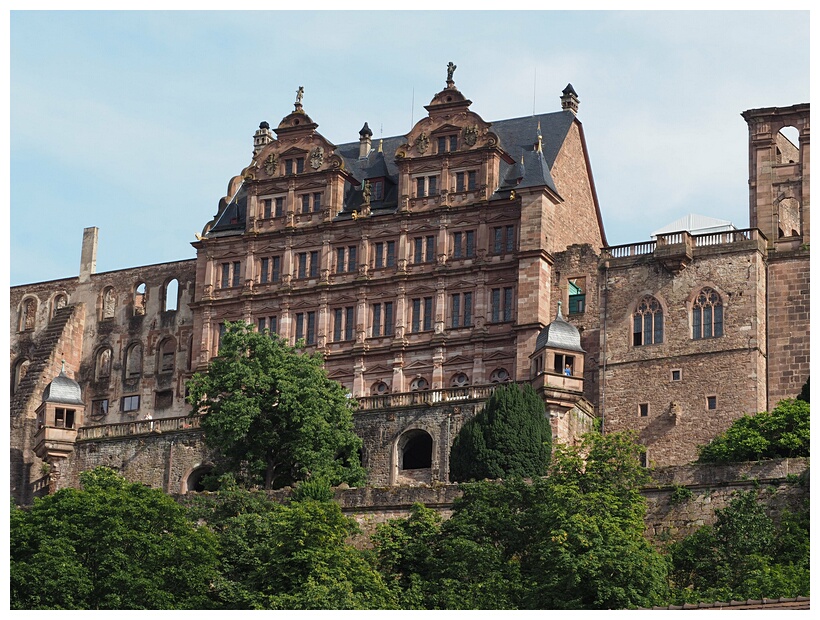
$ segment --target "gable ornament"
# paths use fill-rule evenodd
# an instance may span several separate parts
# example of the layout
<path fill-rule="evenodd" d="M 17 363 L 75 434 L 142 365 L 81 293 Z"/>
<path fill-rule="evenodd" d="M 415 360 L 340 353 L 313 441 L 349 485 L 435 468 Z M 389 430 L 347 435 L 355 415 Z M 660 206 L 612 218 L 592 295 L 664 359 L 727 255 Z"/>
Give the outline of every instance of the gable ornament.
<path fill-rule="evenodd" d="M 422 132 L 415 141 L 415 145 L 420 154 L 424 154 L 428 149 L 430 144 L 430 140 L 426 133 Z"/>
<path fill-rule="evenodd" d="M 311 150 L 310 157 L 310 166 L 315 170 L 319 169 L 322 165 L 324 156 L 324 150 L 322 146 L 318 146 Z"/>
<path fill-rule="evenodd" d="M 275 153 L 271 153 L 264 161 L 264 169 L 268 176 L 273 176 L 276 170 L 278 161 Z"/>
<path fill-rule="evenodd" d="M 478 137 L 478 126 L 475 124 L 471 126 L 465 127 L 464 132 L 464 140 L 465 144 L 469 146 L 473 146 L 476 144 Z"/>

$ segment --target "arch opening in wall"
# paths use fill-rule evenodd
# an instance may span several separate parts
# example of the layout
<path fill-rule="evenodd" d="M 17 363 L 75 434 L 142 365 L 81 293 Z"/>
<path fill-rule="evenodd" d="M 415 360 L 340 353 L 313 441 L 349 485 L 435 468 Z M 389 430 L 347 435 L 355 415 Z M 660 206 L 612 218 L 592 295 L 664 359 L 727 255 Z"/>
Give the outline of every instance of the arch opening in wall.
<path fill-rule="evenodd" d="M 504 368 L 497 368 L 490 374 L 489 381 L 490 383 L 494 383 L 505 382 L 510 380 L 510 376 L 508 371 Z"/>
<path fill-rule="evenodd" d="M 105 347 L 98 350 L 95 360 L 95 380 L 99 381 L 104 380 L 109 378 L 111 373 L 112 355 L 112 351 L 110 347 Z"/>
<path fill-rule="evenodd" d="M 27 374 L 30 364 L 30 360 L 26 358 L 22 358 L 15 363 L 12 378 L 12 386 L 11 393 L 14 394 L 18 389 L 20 384 Z"/>
<path fill-rule="evenodd" d="M 411 381 L 410 388 L 411 391 L 421 391 L 429 389 L 429 382 L 423 377 L 416 377 Z"/>
<path fill-rule="evenodd" d="M 400 470 L 430 469 L 432 465 L 432 454 L 433 442 L 432 438 L 426 431 L 419 429 L 415 429 L 409 431 L 402 436 L 400 443 Z"/>
<path fill-rule="evenodd" d="M 67 306 L 68 302 L 68 298 L 65 294 L 59 293 L 54 296 L 52 303 L 51 316 L 53 318 L 56 312 L 63 307 Z"/>
<path fill-rule="evenodd" d="M 125 374 L 125 379 L 131 379 L 138 378 L 142 372 L 142 345 L 139 343 L 133 343 L 126 351 L 124 368 Z"/>
<path fill-rule="evenodd" d="M 140 316 L 145 315 L 147 303 L 147 293 L 146 284 L 143 282 L 139 282 L 135 288 L 134 297 L 134 305 L 133 310 L 134 316 Z"/>
<path fill-rule="evenodd" d="M 30 297 L 25 299 L 24 299 L 21 305 L 19 323 L 19 331 L 30 331 L 34 330 L 36 323 L 37 301 L 36 299 Z"/>
<path fill-rule="evenodd" d="M 115 315 L 116 303 L 116 298 L 113 287 L 109 286 L 103 290 L 101 301 L 101 320 L 113 319 Z"/>
<path fill-rule="evenodd" d="M 176 311 L 178 307 L 179 289 L 178 279 L 174 278 L 167 283 L 164 288 L 163 299 L 163 311 Z"/>
<path fill-rule="evenodd" d="M 185 477 L 182 487 L 182 493 L 193 492 L 202 492 L 206 490 L 204 483 L 204 478 L 213 471 L 213 466 L 210 464 L 206 464 L 195 468 Z"/>
<path fill-rule="evenodd" d="M 776 140 L 776 163 L 781 164 L 798 163 L 800 147 L 799 144 L 799 130 L 793 126 L 784 126 L 778 133 Z"/>

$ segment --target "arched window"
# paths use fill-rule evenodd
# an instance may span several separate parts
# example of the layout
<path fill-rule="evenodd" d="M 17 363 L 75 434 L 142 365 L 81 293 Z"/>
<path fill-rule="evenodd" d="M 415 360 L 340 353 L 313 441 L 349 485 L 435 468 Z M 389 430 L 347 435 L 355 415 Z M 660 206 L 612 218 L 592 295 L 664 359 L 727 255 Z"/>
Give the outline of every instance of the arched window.
<path fill-rule="evenodd" d="M 106 347 L 98 351 L 95 363 L 95 376 L 96 380 L 106 379 L 110 377 L 111 370 L 112 350 Z"/>
<path fill-rule="evenodd" d="M 53 317 L 56 311 L 66 306 L 68 302 L 68 299 L 66 295 L 59 292 L 53 299 L 51 316 Z"/>
<path fill-rule="evenodd" d="M 389 390 L 388 386 L 384 381 L 380 381 L 373 384 L 371 388 L 371 395 L 377 396 L 387 394 Z"/>
<path fill-rule="evenodd" d="M 158 368 L 160 373 L 166 373 L 173 372 L 175 368 L 175 360 L 176 344 L 173 338 L 170 337 L 163 340 L 158 347 L 159 360 Z"/>
<path fill-rule="evenodd" d="M 26 375 L 30 365 L 30 360 L 24 358 L 19 360 L 15 363 L 13 375 L 12 394 L 16 393 L 20 384 Z"/>
<path fill-rule="evenodd" d="M 702 289 L 695 299 L 693 304 L 692 321 L 692 335 L 693 339 L 698 339 L 718 337 L 723 336 L 723 310 L 720 295 L 713 289 L 707 287 Z"/>
<path fill-rule="evenodd" d="M 145 283 L 141 282 L 135 287 L 134 300 L 134 307 L 133 311 L 135 316 L 145 315 L 146 311 L 147 298 L 146 287 Z"/>
<path fill-rule="evenodd" d="M 663 342 L 663 312 L 660 303 L 652 296 L 645 296 L 638 304 L 635 312 L 633 316 L 633 346 L 640 346 L 650 344 L 658 344 Z"/>
<path fill-rule="evenodd" d="M 116 299 L 113 287 L 108 287 L 104 289 L 102 297 L 102 311 L 101 315 L 103 320 L 114 318 L 115 315 Z"/>
<path fill-rule="evenodd" d="M 432 450 L 433 444 L 432 437 L 425 431 L 418 429 L 414 429 L 406 433 L 401 439 L 401 470 L 423 469 L 427 469 L 431 467 L 432 463 Z"/>
<path fill-rule="evenodd" d="M 20 321 L 20 331 L 29 331 L 34 330 L 36 321 L 37 303 L 36 299 L 32 298 L 28 298 L 23 301 L 21 308 Z"/>
<path fill-rule="evenodd" d="M 138 343 L 135 343 L 128 348 L 126 352 L 125 369 L 125 377 L 126 379 L 139 377 L 142 372 L 142 345 Z"/>
<path fill-rule="evenodd" d="M 461 372 L 454 375 L 451 379 L 450 385 L 455 388 L 464 387 L 469 385 L 469 377 L 465 373 Z"/>
<path fill-rule="evenodd" d="M 497 368 L 491 373 L 490 378 L 490 383 L 494 383 L 505 382 L 509 380 L 510 376 L 507 370 L 503 368 Z"/>
<path fill-rule="evenodd" d="M 429 389 L 429 383 L 425 378 L 421 377 L 417 377 L 411 381 L 410 387 L 411 391 L 420 391 Z"/>
<path fill-rule="evenodd" d="M 183 493 L 190 492 L 201 492 L 205 490 L 202 479 L 213 471 L 213 466 L 206 464 L 198 467 L 191 471 L 183 483 Z"/>
<path fill-rule="evenodd" d="M 171 279 L 165 286 L 163 297 L 163 311 L 173 311 L 177 310 L 179 288 L 177 279 Z"/>

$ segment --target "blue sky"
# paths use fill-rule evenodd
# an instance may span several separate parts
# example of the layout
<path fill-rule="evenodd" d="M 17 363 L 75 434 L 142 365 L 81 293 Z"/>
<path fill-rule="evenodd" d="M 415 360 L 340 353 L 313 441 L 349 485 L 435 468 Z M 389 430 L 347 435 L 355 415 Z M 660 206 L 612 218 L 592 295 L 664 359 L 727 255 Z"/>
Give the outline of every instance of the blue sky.
<path fill-rule="evenodd" d="M 336 12 L 93 12 L 14 11 L 10 16 L 10 283 L 14 285 L 77 275 L 83 227 L 100 227 L 97 272 L 195 257 L 190 243 L 212 217 L 230 179 L 251 161 L 253 133 L 263 119 L 274 125 L 291 111 L 297 86 L 305 86 L 304 106 L 325 137 L 337 144 L 356 140 L 365 120 L 377 137 L 405 134 L 444 82 L 447 61 L 457 63 L 456 83 L 485 121 L 524 116 L 560 109 L 560 91 L 571 82 L 580 97 L 579 118 L 583 124 L 608 241 L 612 245 L 648 239 L 653 230 L 691 212 L 732 220 L 737 227 L 748 227 L 748 136 L 742 110 L 809 102 L 809 11 L 694 11 Z"/>

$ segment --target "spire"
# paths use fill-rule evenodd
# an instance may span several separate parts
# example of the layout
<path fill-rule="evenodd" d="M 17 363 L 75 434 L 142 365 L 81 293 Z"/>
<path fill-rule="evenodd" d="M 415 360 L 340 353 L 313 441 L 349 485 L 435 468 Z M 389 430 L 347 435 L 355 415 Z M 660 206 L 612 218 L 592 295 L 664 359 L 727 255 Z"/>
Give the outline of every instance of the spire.
<path fill-rule="evenodd" d="M 542 134 L 541 130 L 540 119 L 539 119 L 537 127 L 537 141 L 535 147 L 535 152 L 542 153 Z"/>

